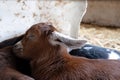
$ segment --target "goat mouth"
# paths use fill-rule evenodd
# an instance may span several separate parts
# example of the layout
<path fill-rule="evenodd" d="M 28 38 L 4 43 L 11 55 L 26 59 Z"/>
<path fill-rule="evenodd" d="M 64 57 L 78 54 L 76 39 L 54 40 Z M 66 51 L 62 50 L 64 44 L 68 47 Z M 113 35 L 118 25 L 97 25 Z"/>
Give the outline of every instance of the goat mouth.
<path fill-rule="evenodd" d="M 22 52 L 24 50 L 21 48 L 13 48 L 13 52 L 18 53 Z"/>
<path fill-rule="evenodd" d="M 13 52 L 17 57 L 21 57 L 23 52 L 23 49 L 21 48 L 13 48 Z"/>

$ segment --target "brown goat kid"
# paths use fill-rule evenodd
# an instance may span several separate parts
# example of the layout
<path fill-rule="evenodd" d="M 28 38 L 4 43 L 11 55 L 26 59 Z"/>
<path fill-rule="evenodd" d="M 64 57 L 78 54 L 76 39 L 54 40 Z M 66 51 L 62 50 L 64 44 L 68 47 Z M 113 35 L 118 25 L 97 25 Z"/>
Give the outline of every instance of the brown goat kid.
<path fill-rule="evenodd" d="M 65 45 L 64 44 L 71 46 L 75 43 L 72 43 L 72 38 L 71 40 L 65 39 L 66 38 L 60 36 L 60 35 L 55 29 L 53 26 L 46 23 L 40 23 L 32 26 L 26 33 L 22 41 L 15 45 L 14 52 L 16 52 L 16 54 L 20 56 L 31 60 L 31 62 L 32 74 L 35 79 L 36 80 L 120 80 L 120 61 L 118 60 L 111 60 L 89 59 L 81 57 L 79 57 L 71 56 L 67 51 L 67 49 Z M 83 40 L 78 40 L 78 42 L 76 42 L 76 44 L 81 46 L 86 42 Z M 71 41 L 71 44 L 69 43 L 70 44 L 67 43 Z"/>

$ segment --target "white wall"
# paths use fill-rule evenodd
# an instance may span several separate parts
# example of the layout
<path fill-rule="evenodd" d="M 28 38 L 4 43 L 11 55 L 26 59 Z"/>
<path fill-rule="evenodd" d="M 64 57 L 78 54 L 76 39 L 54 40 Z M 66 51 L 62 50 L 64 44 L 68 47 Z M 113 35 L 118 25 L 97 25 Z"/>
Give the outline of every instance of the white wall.
<path fill-rule="evenodd" d="M 87 23 L 91 23 L 100 25 L 104 26 L 102 25 L 107 26 L 113 26 L 120 27 L 120 1 L 118 0 L 91 0 L 93 1 L 89 0 L 88 3 L 88 8 L 86 13 L 83 19 L 83 22 Z"/>
<path fill-rule="evenodd" d="M 0 41 L 4 40 L 8 38 L 16 36 L 22 34 L 32 25 L 39 22 L 48 22 L 48 21 L 53 23 L 53 25 L 57 27 L 61 32 L 67 35 L 69 35 L 73 37 L 77 37 L 79 29 L 79 25 L 84 14 L 86 10 L 87 4 L 86 0 L 78 0 L 74 1 L 64 0 L 52 0 L 54 1 L 48 0 L 45 1 L 41 0 L 7 0 L 0 0 Z"/>

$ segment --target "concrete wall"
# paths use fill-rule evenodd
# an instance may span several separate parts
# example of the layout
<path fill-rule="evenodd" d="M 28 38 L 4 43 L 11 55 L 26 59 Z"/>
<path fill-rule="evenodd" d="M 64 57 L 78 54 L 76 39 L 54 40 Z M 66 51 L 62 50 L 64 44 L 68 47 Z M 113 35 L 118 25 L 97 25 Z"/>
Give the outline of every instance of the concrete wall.
<path fill-rule="evenodd" d="M 88 23 L 96 24 L 100 25 L 109 26 L 113 26 L 120 27 L 120 0 L 89 0 L 88 2 L 88 6 L 87 11 L 83 19 L 83 22 Z"/>
<path fill-rule="evenodd" d="M 79 29 L 79 25 L 84 14 L 86 10 L 87 4 L 86 0 L 77 0 L 75 1 L 71 0 L 72 1 L 66 0 L 52 0 L 54 1 L 48 0 L 13 0 L 0 0 L 0 41 L 4 40 L 8 38 L 16 36 L 22 34 L 32 25 L 39 22 L 52 22 L 54 26 L 56 26 L 58 30 L 59 30 L 63 33 L 67 35 L 69 35 L 73 37 L 77 37 Z"/>

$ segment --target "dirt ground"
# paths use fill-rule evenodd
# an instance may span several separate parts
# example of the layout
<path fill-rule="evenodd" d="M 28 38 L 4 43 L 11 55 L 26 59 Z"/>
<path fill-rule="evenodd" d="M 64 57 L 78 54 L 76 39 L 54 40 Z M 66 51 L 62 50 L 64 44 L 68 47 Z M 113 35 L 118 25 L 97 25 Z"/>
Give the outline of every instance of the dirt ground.
<path fill-rule="evenodd" d="M 103 47 L 115 49 L 120 51 L 120 28 L 111 27 L 113 28 L 110 27 L 100 26 L 88 24 L 81 24 L 79 36 L 83 37 L 88 40 L 89 43 L 96 45 L 102 46 Z"/>

